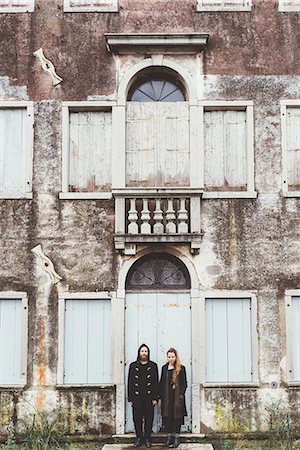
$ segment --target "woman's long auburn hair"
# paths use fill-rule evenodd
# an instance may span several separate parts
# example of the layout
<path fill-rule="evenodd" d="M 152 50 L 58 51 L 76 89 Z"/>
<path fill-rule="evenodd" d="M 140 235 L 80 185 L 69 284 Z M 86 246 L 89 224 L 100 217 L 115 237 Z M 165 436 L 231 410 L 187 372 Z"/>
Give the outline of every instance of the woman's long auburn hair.
<path fill-rule="evenodd" d="M 168 349 L 167 354 L 168 356 L 168 353 L 174 353 L 176 358 L 175 363 L 175 367 L 172 376 L 172 380 L 174 384 L 176 380 L 176 379 L 179 374 L 181 370 L 181 362 L 178 353 L 176 349 L 171 347 L 171 348 Z"/>

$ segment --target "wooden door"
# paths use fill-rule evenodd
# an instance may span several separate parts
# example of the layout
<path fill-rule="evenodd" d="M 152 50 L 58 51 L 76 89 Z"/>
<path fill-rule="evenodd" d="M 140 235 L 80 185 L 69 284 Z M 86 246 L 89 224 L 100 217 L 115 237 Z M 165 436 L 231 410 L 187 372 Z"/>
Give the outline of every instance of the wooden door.
<path fill-rule="evenodd" d="M 159 372 L 160 377 L 162 365 L 166 363 L 166 353 L 169 347 L 174 347 L 178 350 L 182 363 L 185 367 L 187 372 L 188 387 L 186 394 L 186 400 L 188 413 L 182 431 L 191 431 L 191 304 L 189 292 L 154 292 L 140 293 L 127 293 L 126 298 L 125 327 L 125 362 L 126 396 L 127 398 L 127 381 L 129 365 L 132 361 L 136 360 L 138 347 L 143 343 L 147 344 L 150 348 L 150 352 L 151 359 L 158 364 Z M 134 432 L 131 407 L 126 398 L 126 417 L 125 432 Z M 161 427 L 161 414 L 156 405 L 153 427 L 153 432 L 159 431 Z"/>

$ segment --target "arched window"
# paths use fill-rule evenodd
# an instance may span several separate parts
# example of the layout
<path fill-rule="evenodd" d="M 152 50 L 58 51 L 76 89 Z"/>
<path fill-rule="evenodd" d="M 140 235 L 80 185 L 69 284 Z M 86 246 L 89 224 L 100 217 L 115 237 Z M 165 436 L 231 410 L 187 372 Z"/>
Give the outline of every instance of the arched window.
<path fill-rule="evenodd" d="M 172 102 L 185 101 L 185 97 L 181 86 L 173 80 L 170 80 L 163 77 L 149 75 L 148 79 L 142 80 L 132 89 L 128 100 L 138 102 Z"/>
<path fill-rule="evenodd" d="M 162 67 L 153 67 L 144 70 L 137 74 L 129 90 L 127 100 L 134 102 L 181 102 L 186 100 L 186 94 L 185 89 L 181 80 L 176 72 L 170 69 Z"/>
<path fill-rule="evenodd" d="M 190 277 L 187 269 L 183 263 L 177 258 L 172 255 L 160 253 L 154 253 L 156 254 L 147 255 L 137 261 L 131 268 L 128 274 L 126 282 L 126 290 L 157 290 L 190 289 Z"/>

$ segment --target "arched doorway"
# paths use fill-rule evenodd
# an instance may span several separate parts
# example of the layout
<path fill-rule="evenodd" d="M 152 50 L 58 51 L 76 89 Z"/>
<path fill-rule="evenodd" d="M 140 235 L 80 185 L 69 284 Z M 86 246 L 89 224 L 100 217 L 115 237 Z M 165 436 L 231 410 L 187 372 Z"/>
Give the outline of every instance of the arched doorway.
<path fill-rule="evenodd" d="M 188 389 L 186 393 L 188 416 L 182 429 L 184 431 L 191 431 L 191 300 L 190 291 L 191 283 L 188 271 L 184 264 L 175 256 L 165 253 L 154 253 L 140 258 L 131 268 L 127 275 L 126 284 L 125 317 L 125 351 L 126 383 L 130 362 L 137 359 L 137 349 L 142 342 L 150 346 L 151 359 L 158 363 L 159 371 L 166 360 L 166 352 L 170 346 L 176 347 L 187 370 L 188 384 Z M 130 432 L 134 430 L 131 408 L 128 402 L 126 402 L 126 410 L 125 431 Z M 157 406 L 156 408 L 153 429 L 155 433 L 161 429 L 161 419 Z"/>

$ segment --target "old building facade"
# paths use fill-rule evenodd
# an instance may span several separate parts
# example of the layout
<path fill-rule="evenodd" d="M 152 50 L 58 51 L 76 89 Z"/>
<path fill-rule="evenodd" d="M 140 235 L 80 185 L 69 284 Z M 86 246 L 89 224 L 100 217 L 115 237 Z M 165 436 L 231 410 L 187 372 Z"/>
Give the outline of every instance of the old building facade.
<path fill-rule="evenodd" d="M 3 434 L 33 407 L 67 411 L 70 433 L 108 436 L 132 431 L 131 413 L 126 400 L 126 379 L 128 367 L 142 341 L 151 346 L 152 358 L 162 366 L 168 346 L 176 346 L 187 369 L 189 389 L 187 393 L 188 413 L 184 430 L 195 434 L 234 430 L 234 424 L 247 431 L 263 431 L 269 408 L 277 404 L 293 412 L 293 427 L 297 425 L 300 397 L 300 248 L 299 244 L 300 150 L 299 0 L 88 0 L 3 0 L 0 5 L 0 220 L 1 261 L 0 272 L 0 385 L 1 429 Z M 156 410 L 155 431 L 160 430 L 160 417 Z"/>

